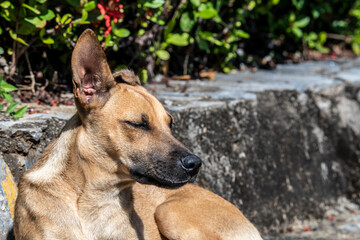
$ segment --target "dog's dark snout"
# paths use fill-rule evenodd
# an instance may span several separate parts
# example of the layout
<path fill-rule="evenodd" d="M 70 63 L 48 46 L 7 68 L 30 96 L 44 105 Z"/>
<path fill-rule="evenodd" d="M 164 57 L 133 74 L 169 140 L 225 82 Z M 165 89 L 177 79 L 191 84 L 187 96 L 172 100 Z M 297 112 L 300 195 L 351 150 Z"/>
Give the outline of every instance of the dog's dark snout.
<path fill-rule="evenodd" d="M 189 155 L 181 159 L 181 163 L 184 170 L 185 170 L 192 176 L 197 174 L 201 165 L 202 164 L 201 159 L 194 155 Z"/>

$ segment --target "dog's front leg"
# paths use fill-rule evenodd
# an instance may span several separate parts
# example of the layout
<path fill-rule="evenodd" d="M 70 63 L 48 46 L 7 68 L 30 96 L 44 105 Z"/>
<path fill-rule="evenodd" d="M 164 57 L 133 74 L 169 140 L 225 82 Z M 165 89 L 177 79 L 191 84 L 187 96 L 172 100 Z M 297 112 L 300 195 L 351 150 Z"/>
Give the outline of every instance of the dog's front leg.
<path fill-rule="evenodd" d="M 155 217 L 156 223 L 161 234 L 168 239 L 185 240 L 193 239 L 200 240 L 261 240 L 262 238 L 257 230 L 236 207 L 218 196 L 210 192 L 193 185 L 187 185 L 177 191 L 164 202 L 156 208 Z"/>

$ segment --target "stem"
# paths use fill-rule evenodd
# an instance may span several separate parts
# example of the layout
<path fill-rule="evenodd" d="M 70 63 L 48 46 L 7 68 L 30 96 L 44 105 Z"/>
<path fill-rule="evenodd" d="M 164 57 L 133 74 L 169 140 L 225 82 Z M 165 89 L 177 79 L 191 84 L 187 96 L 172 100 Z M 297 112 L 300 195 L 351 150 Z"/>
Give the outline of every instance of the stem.
<path fill-rule="evenodd" d="M 25 56 L 27 63 L 30 75 L 31 83 L 31 90 L 34 95 L 35 93 L 35 77 L 33 73 L 31 65 L 29 60 L 28 53 L 29 52 L 25 51 Z"/>
<path fill-rule="evenodd" d="M 17 62 L 19 58 L 18 54 L 17 53 L 17 48 L 18 50 L 17 44 L 18 46 L 17 41 L 14 40 L 13 45 L 12 64 L 11 62 L 10 69 L 10 74 L 12 77 L 15 73 L 17 68 Z M 15 27 L 15 33 L 17 37 L 17 35 L 19 26 L 21 15 L 22 5 L 24 1 L 25 0 L 21 0 L 23 1 L 20 1 L 19 9 L 18 10 L 17 19 Z"/>
<path fill-rule="evenodd" d="M 183 65 L 183 75 L 186 75 L 188 70 L 187 66 L 188 66 L 189 55 L 189 51 L 187 51 L 185 57 L 185 59 Z"/>

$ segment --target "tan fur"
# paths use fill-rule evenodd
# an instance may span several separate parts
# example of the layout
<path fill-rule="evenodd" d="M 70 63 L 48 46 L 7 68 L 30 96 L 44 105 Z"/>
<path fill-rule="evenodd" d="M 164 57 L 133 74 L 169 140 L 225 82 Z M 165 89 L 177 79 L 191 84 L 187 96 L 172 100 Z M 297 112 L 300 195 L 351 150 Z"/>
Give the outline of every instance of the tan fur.
<path fill-rule="evenodd" d="M 105 57 L 92 31 L 87 30 L 80 37 L 73 54 L 72 63 L 74 74 L 74 91 L 78 112 L 66 125 L 58 138 L 47 147 L 39 160 L 29 171 L 24 174 L 19 184 L 19 192 L 15 211 L 14 232 L 17 239 L 79 239 L 83 240 L 108 239 L 147 239 L 151 240 L 170 239 L 206 239 L 257 240 L 261 239 L 257 230 L 236 207 L 215 194 L 189 183 L 181 187 L 185 182 L 181 168 L 177 169 L 178 159 L 171 155 L 175 151 L 190 152 L 172 136 L 169 126 L 171 118 L 159 101 L 137 83 L 137 77 L 129 71 L 115 74 L 122 77 L 123 81 L 116 83 L 108 68 Z M 134 169 L 146 169 L 145 174 L 162 180 L 158 184 L 179 184 L 178 188 L 170 189 L 136 182 L 132 176 Z M 149 128 L 135 125 L 147 120 Z M 100 59 L 92 62 L 95 57 Z"/>

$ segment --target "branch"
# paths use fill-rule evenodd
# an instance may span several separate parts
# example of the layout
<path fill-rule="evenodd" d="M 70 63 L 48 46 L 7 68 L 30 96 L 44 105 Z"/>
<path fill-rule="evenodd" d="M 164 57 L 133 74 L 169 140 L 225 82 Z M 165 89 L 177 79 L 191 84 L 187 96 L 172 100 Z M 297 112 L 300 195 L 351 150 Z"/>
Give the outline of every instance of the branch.
<path fill-rule="evenodd" d="M 10 74 L 11 76 L 15 74 L 16 70 L 17 62 L 18 58 L 17 51 L 17 41 L 15 40 L 13 40 L 13 47 L 12 62 L 10 66 Z M 20 6 L 18 12 L 17 19 L 15 27 L 15 33 L 17 37 L 18 29 L 20 21 L 22 6 L 24 0 L 23 0 L 20 2 Z"/>
<path fill-rule="evenodd" d="M 28 57 L 28 53 L 29 52 L 25 51 L 25 56 L 27 63 L 30 75 L 31 83 L 31 90 L 34 95 L 35 93 L 35 77 L 33 73 L 32 68 Z"/>

